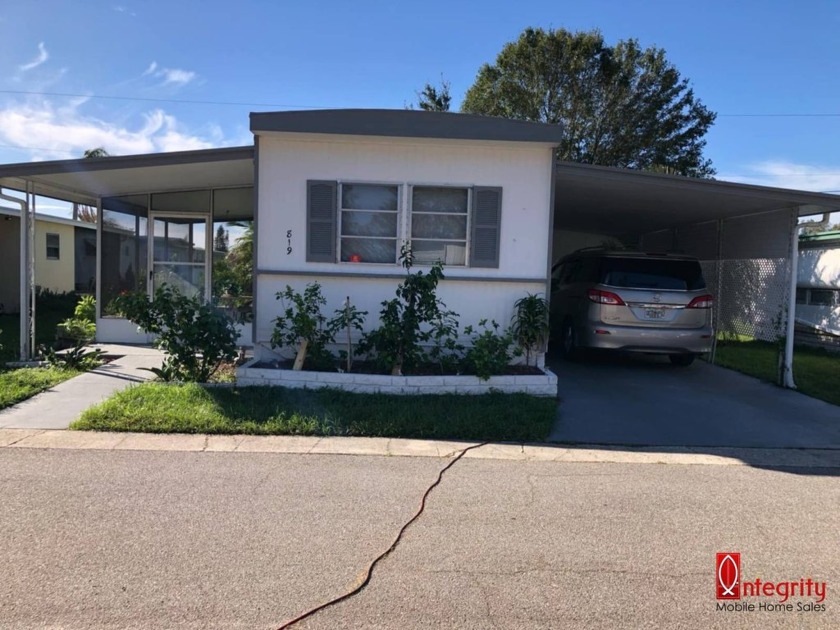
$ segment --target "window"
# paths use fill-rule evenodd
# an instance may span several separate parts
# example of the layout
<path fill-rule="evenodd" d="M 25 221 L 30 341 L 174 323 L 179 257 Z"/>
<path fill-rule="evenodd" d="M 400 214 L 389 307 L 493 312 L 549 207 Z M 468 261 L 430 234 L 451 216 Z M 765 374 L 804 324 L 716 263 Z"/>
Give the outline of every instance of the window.
<path fill-rule="evenodd" d="M 501 209 L 501 188 L 363 183 L 311 180 L 307 184 L 307 234 L 306 261 L 311 262 L 327 262 L 397 264 L 402 242 L 411 241 L 416 264 L 430 265 L 439 260 L 449 266 L 499 268 Z"/>
<path fill-rule="evenodd" d="M 466 258 L 470 191 L 466 188 L 436 187 L 417 187 L 412 188 L 411 221 L 411 231 L 410 235 L 415 261 L 420 264 L 431 264 L 439 260 L 447 265 L 466 265 Z"/>
<path fill-rule="evenodd" d="M 807 304 L 807 289 L 797 288 L 796 291 L 796 303 L 799 304 L 803 304 L 803 305 Z"/>
<path fill-rule="evenodd" d="M 340 189 L 341 208 L 340 215 L 340 258 L 341 262 L 392 263 L 397 262 L 397 249 L 399 194 L 398 186 L 366 184 L 341 184 Z"/>
<path fill-rule="evenodd" d="M 630 258 L 619 258 L 605 257 L 601 263 L 601 283 L 615 287 L 660 290 L 667 290 L 694 291 L 706 288 L 699 263 L 694 261 Z"/>
<path fill-rule="evenodd" d="M 810 289 L 810 294 L 809 303 L 812 305 L 829 306 L 833 306 L 835 302 L 835 291 L 828 289 Z"/>
<path fill-rule="evenodd" d="M 797 304 L 813 306 L 828 306 L 832 307 L 840 304 L 840 290 L 834 289 L 796 288 L 796 300 Z"/>
<path fill-rule="evenodd" d="M 49 260 L 60 260 L 60 235 L 53 233 L 46 233 L 46 258 Z"/>

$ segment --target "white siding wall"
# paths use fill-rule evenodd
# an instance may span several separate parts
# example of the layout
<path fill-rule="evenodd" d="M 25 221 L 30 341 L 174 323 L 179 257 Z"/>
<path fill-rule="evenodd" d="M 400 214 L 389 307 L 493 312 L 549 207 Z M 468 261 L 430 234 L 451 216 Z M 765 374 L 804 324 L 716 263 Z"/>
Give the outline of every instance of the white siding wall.
<path fill-rule="evenodd" d="M 309 282 L 319 281 L 329 302 L 325 310 L 330 313 L 349 295 L 358 308 L 369 311 L 368 328 L 375 325 L 382 300 L 392 298 L 399 279 L 374 276 L 402 272 L 398 265 L 370 265 L 347 263 L 306 263 L 306 181 L 313 179 L 345 181 L 476 186 L 495 186 L 503 188 L 500 260 L 499 269 L 445 268 L 445 274 L 452 278 L 532 279 L 532 282 L 444 281 L 439 292 L 449 308 L 461 314 L 461 324 L 475 323 L 486 316 L 506 325 L 511 318 L 513 302 L 527 292 L 544 292 L 548 257 L 552 149 L 547 145 L 318 135 L 274 134 L 259 137 L 258 221 L 257 225 L 258 271 L 257 284 L 256 343 L 267 342 L 280 307 L 274 296 L 288 284 L 300 290 Z M 335 273 L 370 274 L 370 278 L 328 276 Z M 292 253 L 287 255 L 287 231 L 292 230 Z M 325 276 L 303 277 L 285 272 L 311 272 Z"/>
<path fill-rule="evenodd" d="M 799 252 L 798 277 L 798 285 L 804 287 L 840 288 L 840 247 L 832 248 L 809 248 L 801 248 Z"/>

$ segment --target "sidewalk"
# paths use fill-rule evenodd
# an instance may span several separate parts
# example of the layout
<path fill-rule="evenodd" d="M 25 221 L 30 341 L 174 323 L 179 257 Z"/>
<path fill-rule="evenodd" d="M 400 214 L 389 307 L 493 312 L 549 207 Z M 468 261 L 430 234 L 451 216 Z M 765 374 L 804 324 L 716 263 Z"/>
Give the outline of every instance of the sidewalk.
<path fill-rule="evenodd" d="M 160 367 L 164 354 L 155 348 L 110 344 L 95 344 L 91 347 L 102 349 L 108 355 L 116 355 L 120 358 L 84 374 L 63 382 L 53 388 L 0 412 L 0 428 L 35 429 L 66 429 L 84 410 L 132 384 L 150 379 L 153 374 L 140 368 Z"/>
<path fill-rule="evenodd" d="M 120 432 L 50 431 L 0 428 L 0 448 L 22 448 L 133 451 L 154 451 L 220 453 L 264 453 L 310 455 L 345 455 L 395 457 L 450 458 L 462 450 L 479 443 L 469 442 L 353 437 L 158 434 Z M 489 443 L 469 451 L 464 458 L 537 462 L 643 464 L 733 466 L 750 466 L 776 468 L 803 468 L 840 469 L 840 451 L 833 449 L 791 449 L 660 447 L 615 447 L 596 445 L 570 446 L 554 445 Z"/>

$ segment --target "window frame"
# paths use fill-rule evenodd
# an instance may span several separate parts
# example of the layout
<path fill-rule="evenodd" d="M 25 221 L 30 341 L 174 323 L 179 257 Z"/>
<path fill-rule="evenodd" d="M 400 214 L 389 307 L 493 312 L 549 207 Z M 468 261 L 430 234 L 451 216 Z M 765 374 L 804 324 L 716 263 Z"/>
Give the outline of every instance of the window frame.
<path fill-rule="evenodd" d="M 437 239 L 421 237 L 416 239 L 413 236 L 413 220 L 414 210 L 413 205 L 415 188 L 428 188 L 462 190 L 467 190 L 466 217 L 466 227 L 464 240 L 465 255 L 463 264 L 447 264 L 447 267 L 470 268 L 472 237 L 473 203 L 474 185 L 421 183 L 409 182 L 407 186 L 406 202 L 408 207 L 406 209 L 406 223 L 405 230 L 406 240 L 412 242 L 416 240 L 422 242 L 460 241 L 463 239 Z M 462 213 L 429 212 L 418 212 L 418 214 L 425 215 L 452 216 L 462 216 Z M 419 266 L 431 266 L 435 263 L 418 263 Z"/>
<path fill-rule="evenodd" d="M 829 287 L 797 287 L 797 305 L 803 306 L 807 306 L 835 308 L 835 307 L 840 306 L 840 289 L 836 289 Z M 822 303 L 816 303 L 812 301 L 812 291 L 829 292 L 834 296 L 832 302 L 828 304 Z M 799 300 L 800 297 L 804 297 L 804 301 Z M 799 293 L 801 290 L 802 294 Z"/>
<path fill-rule="evenodd" d="M 387 266 L 399 264 L 400 243 L 403 239 L 402 219 L 404 212 L 404 182 L 382 181 L 336 180 L 337 187 L 336 192 L 336 264 L 347 265 L 372 265 Z M 343 204 L 343 187 L 346 185 L 393 187 L 397 189 L 397 198 L 396 211 L 386 210 L 356 209 L 344 209 Z M 396 214 L 396 232 L 394 238 L 383 236 L 361 236 L 343 235 L 343 222 L 344 212 L 363 212 L 389 214 Z M 394 240 L 396 244 L 395 251 L 395 258 L 393 262 L 383 262 L 365 261 L 355 262 L 342 260 L 342 238 L 354 238 L 376 240 Z"/>
<path fill-rule="evenodd" d="M 47 232 L 45 240 L 45 248 L 46 260 L 60 260 L 60 234 Z M 50 245 L 50 237 L 55 237 L 56 243 L 55 245 Z M 54 256 L 50 254 L 51 249 L 55 249 L 55 254 Z"/>

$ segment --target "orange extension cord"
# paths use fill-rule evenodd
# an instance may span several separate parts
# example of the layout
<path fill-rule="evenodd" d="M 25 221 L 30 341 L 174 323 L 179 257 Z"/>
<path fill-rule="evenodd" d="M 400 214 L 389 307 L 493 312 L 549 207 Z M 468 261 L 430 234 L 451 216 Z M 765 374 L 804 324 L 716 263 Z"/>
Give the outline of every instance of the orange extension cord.
<path fill-rule="evenodd" d="M 286 622 L 279 626 L 278 630 L 284 630 L 306 619 L 327 608 L 337 604 L 354 596 L 360 592 L 369 584 L 375 567 L 397 547 L 407 529 L 418 519 L 425 509 L 427 499 L 433 489 L 439 485 L 445 472 L 461 459 L 469 451 L 488 444 L 485 442 L 470 446 L 464 449 L 440 470 L 436 479 L 426 490 L 422 497 L 419 508 L 412 518 L 402 526 L 391 545 L 369 564 L 363 581 L 353 589 L 337 597 L 317 606 Z"/>

